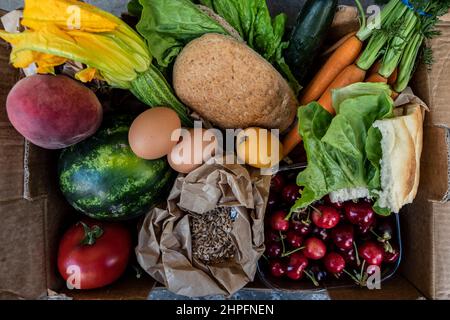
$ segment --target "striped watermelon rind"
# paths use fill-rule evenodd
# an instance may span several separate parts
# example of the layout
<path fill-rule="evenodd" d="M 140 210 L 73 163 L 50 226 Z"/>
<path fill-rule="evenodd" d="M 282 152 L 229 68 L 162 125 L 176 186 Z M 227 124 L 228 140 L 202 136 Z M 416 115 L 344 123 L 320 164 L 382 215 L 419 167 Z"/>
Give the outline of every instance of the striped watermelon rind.
<path fill-rule="evenodd" d="M 174 179 L 174 173 L 165 158 L 154 160 L 146 160 L 138 158 L 132 151 L 128 143 L 128 132 L 133 118 L 129 116 L 118 116 L 105 119 L 101 128 L 94 136 L 80 143 L 63 150 L 60 156 L 58 168 L 60 187 L 67 200 L 77 210 L 93 218 L 103 220 L 124 220 L 134 218 L 144 213 L 162 200 L 167 194 Z"/>

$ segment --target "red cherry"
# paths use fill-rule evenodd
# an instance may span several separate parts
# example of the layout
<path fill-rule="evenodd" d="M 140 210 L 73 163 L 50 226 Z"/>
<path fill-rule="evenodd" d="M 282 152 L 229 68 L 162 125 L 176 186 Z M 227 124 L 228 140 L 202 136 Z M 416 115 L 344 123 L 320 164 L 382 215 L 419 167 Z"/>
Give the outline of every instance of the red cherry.
<path fill-rule="evenodd" d="M 265 233 L 265 242 L 268 243 L 273 242 L 277 242 L 281 241 L 281 239 L 279 233 L 272 230 L 267 229 Z"/>
<path fill-rule="evenodd" d="M 272 192 L 270 192 L 268 198 L 267 206 L 267 210 L 271 211 L 272 210 L 275 208 L 280 201 L 279 197 L 276 193 Z"/>
<path fill-rule="evenodd" d="M 308 265 L 308 260 L 303 253 L 299 252 L 294 252 L 296 253 L 292 253 L 289 257 L 289 265 L 294 266 L 301 266 L 305 269 Z"/>
<path fill-rule="evenodd" d="M 295 201 L 299 198 L 300 194 L 300 192 L 299 194 L 300 188 L 295 184 L 289 184 L 283 188 L 281 195 L 283 200 L 285 203 L 290 205 L 295 203 Z"/>
<path fill-rule="evenodd" d="M 349 265 L 353 267 L 357 267 L 357 261 L 354 247 L 348 250 L 345 250 L 338 248 L 338 250 L 341 255 L 344 259 L 346 263 L 346 265 Z"/>
<path fill-rule="evenodd" d="M 351 202 L 347 202 L 344 208 L 347 218 L 349 222 L 356 225 L 367 226 L 372 226 L 375 220 L 375 214 L 370 203 L 364 201 L 357 203 Z"/>
<path fill-rule="evenodd" d="M 305 248 L 303 252 L 306 258 L 313 260 L 318 260 L 324 257 L 326 253 L 326 247 L 325 243 L 321 240 L 317 238 L 313 237 L 307 239 L 304 243 Z"/>
<path fill-rule="evenodd" d="M 342 224 L 334 228 L 331 232 L 331 236 L 335 245 L 339 248 L 341 249 L 348 250 L 352 248 L 353 248 L 354 234 L 353 226 L 349 224 Z"/>
<path fill-rule="evenodd" d="M 324 265 L 328 272 L 333 273 L 339 273 L 343 271 L 345 267 L 345 261 L 343 257 L 339 254 L 334 252 L 330 252 L 332 253 L 327 254 L 324 259 Z"/>
<path fill-rule="evenodd" d="M 343 202 L 339 202 L 333 203 L 329 197 L 329 195 L 326 195 L 323 199 L 326 204 L 332 206 L 337 209 L 339 210 L 344 208 L 344 204 Z"/>
<path fill-rule="evenodd" d="M 280 257 L 282 253 L 283 249 L 281 244 L 277 242 L 272 242 L 267 245 L 266 252 L 268 257 L 273 258 Z"/>
<path fill-rule="evenodd" d="M 273 276 L 276 277 L 281 277 L 286 274 L 286 268 L 284 264 L 281 261 L 277 260 L 273 260 L 269 262 L 270 271 Z"/>
<path fill-rule="evenodd" d="M 317 206 L 317 208 L 313 209 L 311 217 L 313 222 L 317 226 L 324 229 L 329 229 L 333 228 L 339 223 L 340 217 L 339 211 L 337 210 L 333 207 L 328 206 L 324 206 L 320 205 L 322 206 Z"/>
<path fill-rule="evenodd" d="M 270 190 L 276 193 L 280 193 L 283 189 L 285 185 L 285 181 L 284 177 L 280 174 L 276 174 L 276 175 L 272 177 L 270 185 Z"/>
<path fill-rule="evenodd" d="M 288 265 L 286 274 L 290 279 L 295 280 L 299 280 L 302 278 L 304 269 L 302 267 L 298 266 L 289 266 Z"/>
<path fill-rule="evenodd" d="M 392 252 L 389 252 L 385 251 L 383 257 L 383 262 L 391 264 L 397 262 L 400 257 L 400 252 L 396 247 L 392 247 Z"/>
<path fill-rule="evenodd" d="M 358 251 L 359 255 L 370 265 L 374 265 L 379 266 L 383 263 L 384 250 L 379 244 L 373 241 L 368 241 L 359 246 Z"/>
<path fill-rule="evenodd" d="M 378 236 L 384 240 L 390 240 L 393 238 L 394 232 L 394 226 L 393 221 L 389 218 L 380 218 L 382 219 L 378 219 L 378 222 L 375 228 L 375 231 Z"/>
<path fill-rule="evenodd" d="M 289 229 L 289 221 L 285 220 L 287 214 L 285 211 L 281 210 L 276 212 L 271 216 L 270 223 L 271 227 L 273 230 L 285 232 Z"/>
<path fill-rule="evenodd" d="M 300 248 L 303 242 L 303 240 L 302 236 L 301 236 L 294 231 L 291 230 L 290 232 L 289 230 L 286 236 L 286 239 L 289 245 L 293 248 Z"/>
<path fill-rule="evenodd" d="M 303 236 L 305 236 L 312 232 L 312 228 L 311 224 L 307 224 L 303 222 L 299 221 L 293 221 L 291 224 L 291 228 L 300 235 Z"/>
<path fill-rule="evenodd" d="M 378 270 L 376 269 L 380 267 L 379 266 L 373 265 L 369 265 L 368 267 L 367 265 L 366 272 L 368 276 L 369 274 L 369 276 L 373 274 Z"/>
<path fill-rule="evenodd" d="M 318 228 L 320 227 L 315 226 L 312 231 L 312 234 L 316 237 L 320 239 L 325 242 L 329 240 L 330 236 L 330 230 L 328 229 Z"/>
<path fill-rule="evenodd" d="M 318 282 L 322 282 L 323 281 L 327 278 L 328 275 L 327 271 L 323 269 L 323 268 L 320 263 L 315 262 L 310 266 L 309 270 L 313 275 Z"/>

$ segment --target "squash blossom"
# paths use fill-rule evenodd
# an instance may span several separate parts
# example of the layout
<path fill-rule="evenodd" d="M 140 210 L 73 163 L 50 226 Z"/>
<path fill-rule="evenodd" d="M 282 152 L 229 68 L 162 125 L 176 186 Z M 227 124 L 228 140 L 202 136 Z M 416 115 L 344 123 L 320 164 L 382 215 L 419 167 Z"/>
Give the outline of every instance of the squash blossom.
<path fill-rule="evenodd" d="M 75 76 L 79 81 L 87 82 L 96 79 L 103 80 L 113 87 L 131 90 L 142 102 L 152 106 L 158 106 L 163 105 L 172 107 L 179 115 L 184 125 L 190 126 L 192 122 L 188 115 L 188 110 L 175 96 L 171 88 L 163 76 L 153 64 L 146 42 L 130 27 L 117 17 L 94 6 L 75 0 L 26 0 L 21 24 L 27 29 L 20 33 L 9 33 L 0 29 L 0 37 L 12 45 L 10 60 L 15 68 L 25 68 L 33 63 L 37 64 L 37 73 L 54 73 L 54 67 L 62 64 L 69 60 L 82 63 L 88 67 L 78 72 Z"/>

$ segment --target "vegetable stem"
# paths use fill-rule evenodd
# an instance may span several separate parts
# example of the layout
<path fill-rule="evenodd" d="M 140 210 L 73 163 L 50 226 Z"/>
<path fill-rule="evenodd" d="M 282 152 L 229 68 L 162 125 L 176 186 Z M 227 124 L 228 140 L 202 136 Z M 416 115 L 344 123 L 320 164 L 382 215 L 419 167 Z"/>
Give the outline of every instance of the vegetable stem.
<path fill-rule="evenodd" d="M 397 6 L 399 5 L 406 9 L 406 7 L 402 4 L 400 0 L 391 0 L 383 9 L 379 14 L 379 18 L 377 17 L 374 18 L 372 23 L 367 24 L 363 27 L 361 27 L 357 34 L 357 36 L 361 41 L 365 41 L 366 40 L 373 34 L 374 30 L 375 30 L 381 27 L 374 22 L 379 21 L 380 21 L 381 26 L 383 26 L 388 18 L 390 17 L 392 12 L 394 12 L 399 9 L 398 8 Z"/>
<path fill-rule="evenodd" d="M 415 67 L 418 54 L 419 54 L 420 48 L 424 39 L 423 35 L 419 33 L 416 33 L 408 44 L 399 65 L 399 71 L 397 81 L 393 89 L 397 92 L 401 92 L 405 90 L 412 76 Z"/>
<path fill-rule="evenodd" d="M 136 79 L 131 82 L 131 92 L 144 103 L 152 107 L 157 106 L 166 106 L 170 107 L 175 111 L 176 111 L 183 125 L 189 127 L 193 127 L 193 122 L 188 114 L 188 110 L 178 99 L 164 77 L 156 67 L 152 63 L 150 68 L 145 72 L 138 75 Z"/>
<path fill-rule="evenodd" d="M 360 25 L 360 29 L 364 29 L 367 27 L 367 23 L 366 16 L 364 9 L 359 0 L 354 0 L 355 3 L 357 7 L 359 14 Z"/>

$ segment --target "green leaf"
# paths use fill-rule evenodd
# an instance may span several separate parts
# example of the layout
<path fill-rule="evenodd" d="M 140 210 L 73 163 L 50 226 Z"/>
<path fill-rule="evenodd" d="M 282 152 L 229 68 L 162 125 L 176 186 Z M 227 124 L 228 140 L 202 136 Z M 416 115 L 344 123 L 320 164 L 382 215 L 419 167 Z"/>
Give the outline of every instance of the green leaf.
<path fill-rule="evenodd" d="M 334 104 L 337 114 L 334 118 L 317 103 L 313 102 L 306 106 L 300 107 L 298 112 L 299 124 L 299 133 L 303 138 L 309 166 L 297 176 L 297 184 L 303 188 L 302 194 L 292 209 L 293 211 L 307 206 L 333 191 L 349 188 L 367 188 L 371 191 L 380 187 L 379 162 L 381 158 L 381 135 L 371 127 L 375 121 L 393 116 L 393 104 L 388 87 L 382 84 L 370 84 L 360 83 L 335 91 L 333 98 Z"/>
<path fill-rule="evenodd" d="M 159 65 L 166 68 L 180 52 L 187 43 L 207 33 L 212 33 L 227 34 L 224 28 L 217 22 L 197 8 L 197 6 L 188 0 L 138 0 L 143 8 L 140 21 L 137 25 L 137 30 L 147 41 L 150 53 L 155 57 Z"/>
<path fill-rule="evenodd" d="M 140 17 L 142 12 L 143 7 L 142 6 L 139 2 L 139 0 L 132 0 L 128 3 L 127 10 L 128 8 L 128 13 L 133 16 Z"/>
<path fill-rule="evenodd" d="M 297 94 L 301 88 L 284 59 L 283 54 L 284 49 L 288 46 L 288 43 L 282 41 L 284 36 L 287 18 L 286 14 L 279 14 L 272 20 L 267 4 L 265 0 L 200 0 L 200 3 L 209 7 L 226 20 L 232 27 L 238 31 L 241 36 L 247 43 L 251 47 L 276 67 L 281 74 L 287 79 L 295 93 Z"/>

